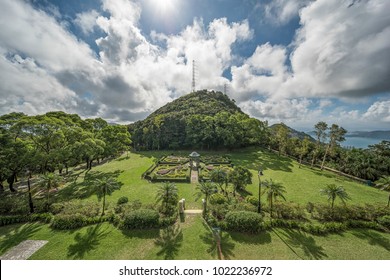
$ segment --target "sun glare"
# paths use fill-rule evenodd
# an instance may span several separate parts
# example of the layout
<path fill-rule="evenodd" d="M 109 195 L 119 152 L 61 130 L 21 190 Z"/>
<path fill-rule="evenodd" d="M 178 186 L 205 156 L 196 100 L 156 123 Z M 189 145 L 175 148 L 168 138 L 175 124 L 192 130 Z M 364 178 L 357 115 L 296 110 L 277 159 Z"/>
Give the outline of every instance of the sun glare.
<path fill-rule="evenodd" d="M 164 15 L 168 15 L 175 11 L 177 9 L 178 1 L 179 0 L 149 0 L 149 2 L 150 8 L 154 10 L 157 14 Z"/>

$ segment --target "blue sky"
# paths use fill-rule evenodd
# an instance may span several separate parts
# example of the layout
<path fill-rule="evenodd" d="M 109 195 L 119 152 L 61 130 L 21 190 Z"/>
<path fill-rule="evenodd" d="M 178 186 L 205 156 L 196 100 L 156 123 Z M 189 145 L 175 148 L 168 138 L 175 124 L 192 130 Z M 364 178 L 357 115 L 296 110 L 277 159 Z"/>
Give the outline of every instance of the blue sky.
<path fill-rule="evenodd" d="M 311 130 L 317 121 L 336 123 L 350 130 L 390 129 L 390 31 L 389 0 L 355 0 L 277 0 L 271 1 L 237 0 L 83 0 L 46 0 L 14 1 L 0 0 L 0 115 L 18 110 L 33 115 L 55 110 L 77 113 L 84 117 L 101 117 L 114 122 L 129 123 L 143 118 L 164 104 L 191 91 L 192 59 L 196 62 L 197 89 L 223 90 L 226 84 L 229 96 L 249 115 L 272 123 L 283 122 L 299 130 Z"/>

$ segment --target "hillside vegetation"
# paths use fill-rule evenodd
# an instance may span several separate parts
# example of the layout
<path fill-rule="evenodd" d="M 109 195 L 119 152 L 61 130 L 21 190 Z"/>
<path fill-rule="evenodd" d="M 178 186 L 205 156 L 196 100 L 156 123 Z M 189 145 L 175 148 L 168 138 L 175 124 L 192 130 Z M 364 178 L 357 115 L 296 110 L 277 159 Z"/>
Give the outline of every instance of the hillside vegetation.
<path fill-rule="evenodd" d="M 224 93 L 204 90 L 191 93 L 181 97 L 165 105 L 153 113 L 144 120 L 130 125 L 129 128 L 134 146 L 137 150 L 158 150 L 163 149 L 192 148 L 212 149 L 221 148 L 239 148 L 261 143 L 266 141 L 267 123 L 250 117 L 242 112 L 240 108 Z"/>

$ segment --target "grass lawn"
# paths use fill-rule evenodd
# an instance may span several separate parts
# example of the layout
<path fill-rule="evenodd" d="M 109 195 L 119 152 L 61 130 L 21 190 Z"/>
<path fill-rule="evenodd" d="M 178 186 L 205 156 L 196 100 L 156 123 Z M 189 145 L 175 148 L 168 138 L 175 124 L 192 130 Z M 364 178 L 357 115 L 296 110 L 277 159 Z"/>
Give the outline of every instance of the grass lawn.
<path fill-rule="evenodd" d="M 68 231 L 53 230 L 47 225 L 39 224 L 13 225 L 0 227 L 0 256 L 25 239 L 48 240 L 47 244 L 32 256 L 31 259 L 190 259 L 217 259 L 218 257 L 213 237 L 209 229 L 204 225 L 200 216 L 188 216 L 184 223 L 179 223 L 179 228 L 172 232 L 161 230 L 144 230 L 122 231 L 108 223 L 90 226 L 78 230 Z M 223 255 L 227 259 L 390 259 L 390 234 L 369 230 L 351 230 L 341 234 L 335 234 L 319 237 L 297 231 L 275 229 L 256 235 L 248 235 L 237 233 L 223 233 L 222 238 Z M 273 153 L 254 149 L 246 149 L 234 152 L 200 152 L 201 155 L 229 155 L 235 165 L 241 165 L 250 169 L 254 176 L 252 184 L 247 186 L 247 190 L 257 197 L 258 187 L 257 170 L 260 165 L 264 170 L 262 180 L 271 178 L 285 185 L 287 201 L 297 202 L 304 206 L 307 202 L 326 203 L 326 197 L 320 195 L 320 189 L 331 183 L 344 186 L 352 199 L 348 204 L 362 204 L 366 203 L 386 205 L 388 193 L 350 180 L 326 171 L 313 170 L 305 166 L 298 168 L 298 163 L 288 158 L 280 157 Z M 127 196 L 130 201 L 138 199 L 145 204 L 154 204 L 156 191 L 160 183 L 151 183 L 141 178 L 142 173 L 153 164 L 153 159 L 172 152 L 164 151 L 131 153 L 95 167 L 87 173 L 81 169 L 73 171 L 71 180 L 53 196 L 58 201 L 76 199 L 97 201 L 97 196 L 92 192 L 88 177 L 97 178 L 103 174 L 110 174 L 121 183 L 121 188 L 106 199 L 112 209 L 119 197 Z M 195 201 L 195 185 L 183 183 L 177 185 L 179 192 L 179 198 L 185 198 L 187 209 L 201 209 L 201 201 Z M 175 155 L 188 155 L 190 151 L 184 151 Z"/>
<path fill-rule="evenodd" d="M 24 239 L 49 240 L 47 244 L 34 254 L 30 259 L 101 259 L 105 260 L 118 259 L 147 259 L 154 260 L 167 258 L 172 259 L 207 260 L 218 259 L 214 238 L 209 229 L 204 224 L 201 217 L 197 216 L 187 216 L 185 222 L 180 224 L 175 233 L 167 234 L 162 230 L 151 230 L 121 231 L 110 224 L 106 223 L 90 226 L 74 231 L 59 231 L 50 229 L 47 225 L 38 224 L 12 225 L 0 228 L 0 255 Z M 249 235 L 238 233 L 222 233 L 221 245 L 224 259 L 292 259 L 390 259 L 390 241 L 389 234 L 368 230 L 352 230 L 340 235 L 336 234 L 320 237 L 292 230 L 277 229 L 256 235 Z"/>

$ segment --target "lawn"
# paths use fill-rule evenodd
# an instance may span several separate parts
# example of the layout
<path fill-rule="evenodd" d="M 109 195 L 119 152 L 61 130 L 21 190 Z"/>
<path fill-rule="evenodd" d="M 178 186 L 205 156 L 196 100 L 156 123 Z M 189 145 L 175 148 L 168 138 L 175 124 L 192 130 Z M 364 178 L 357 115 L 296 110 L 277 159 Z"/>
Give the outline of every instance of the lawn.
<path fill-rule="evenodd" d="M 200 216 L 188 216 L 184 223 L 180 223 L 174 231 L 160 230 L 120 230 L 108 223 L 85 227 L 78 230 L 66 231 L 53 230 L 48 225 L 40 224 L 13 225 L 0 227 L 0 256 L 12 247 L 27 239 L 48 240 L 47 244 L 32 256 L 31 259 L 204 259 L 217 259 L 218 257 L 213 236 Z M 256 235 L 223 232 L 222 237 L 222 248 L 225 259 L 390 259 L 390 234 L 369 230 L 350 230 L 340 234 L 333 234 L 322 237 L 310 235 L 296 230 L 276 229 Z M 319 190 L 331 183 L 344 186 L 352 199 L 348 204 L 362 204 L 366 203 L 386 205 L 388 193 L 350 180 L 326 171 L 321 171 L 307 167 L 298 168 L 298 163 L 291 159 L 278 156 L 267 151 L 251 149 L 232 152 L 201 152 L 201 155 L 228 155 L 234 165 L 241 165 L 250 169 L 254 176 L 252 184 L 247 186 L 247 190 L 257 196 L 258 190 L 257 171 L 260 165 L 264 171 L 261 180 L 272 179 L 283 184 L 287 191 L 285 195 L 288 201 L 296 202 L 304 205 L 308 202 L 319 203 L 326 203 L 326 197 L 321 196 Z M 130 201 L 138 199 L 145 204 L 154 204 L 157 188 L 162 183 L 151 183 L 141 178 L 142 173 L 152 165 L 155 159 L 173 152 L 145 152 L 131 153 L 97 166 L 87 173 L 82 169 L 74 169 L 68 183 L 53 196 L 57 201 L 79 199 L 97 202 L 97 196 L 92 192 L 88 177 L 97 178 L 103 174 L 109 174 L 117 179 L 122 187 L 106 198 L 110 208 L 114 208 L 119 197 L 126 196 Z M 179 198 L 185 198 L 187 209 L 201 209 L 201 202 L 195 200 L 195 186 L 188 183 L 178 183 Z M 188 155 L 190 151 L 175 152 L 176 155 Z"/>
<path fill-rule="evenodd" d="M 39 224 L 11 225 L 0 228 L 0 254 L 25 239 L 48 240 L 47 244 L 29 259 L 102 259 L 106 260 L 117 259 L 175 259 L 206 260 L 219 259 L 212 233 L 203 222 L 201 216 L 196 216 L 187 216 L 185 222 L 179 224 L 175 231 L 170 234 L 163 230 L 144 230 L 122 231 L 107 223 L 85 227 L 81 229 L 72 231 L 59 231 L 50 229 L 47 225 Z M 279 229 L 255 235 L 222 232 L 221 246 L 224 259 L 292 259 L 368 259 L 390 259 L 390 245 L 389 234 L 368 230 L 354 230 L 341 234 L 337 234 L 320 237 L 296 231 Z"/>

